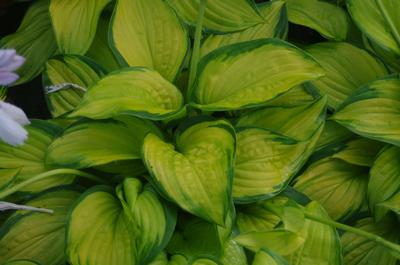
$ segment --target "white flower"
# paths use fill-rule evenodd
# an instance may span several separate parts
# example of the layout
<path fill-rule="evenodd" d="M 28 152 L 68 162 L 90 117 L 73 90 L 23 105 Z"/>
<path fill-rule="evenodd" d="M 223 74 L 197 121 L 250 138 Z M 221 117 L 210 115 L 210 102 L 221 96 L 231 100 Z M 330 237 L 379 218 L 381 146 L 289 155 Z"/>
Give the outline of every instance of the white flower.
<path fill-rule="evenodd" d="M 5 142 L 15 146 L 23 144 L 27 138 L 28 134 L 23 126 L 31 123 L 30 122 L 24 112 L 19 108 L 11 104 L 4 102 L 0 101 L 0 139 Z"/>
<path fill-rule="evenodd" d="M 14 73 L 14 71 L 18 69 L 24 62 L 25 58 L 17 54 L 15 49 L 0 49 L 0 86 L 5 86 L 9 85 L 13 83 L 19 78 L 18 74 Z"/>

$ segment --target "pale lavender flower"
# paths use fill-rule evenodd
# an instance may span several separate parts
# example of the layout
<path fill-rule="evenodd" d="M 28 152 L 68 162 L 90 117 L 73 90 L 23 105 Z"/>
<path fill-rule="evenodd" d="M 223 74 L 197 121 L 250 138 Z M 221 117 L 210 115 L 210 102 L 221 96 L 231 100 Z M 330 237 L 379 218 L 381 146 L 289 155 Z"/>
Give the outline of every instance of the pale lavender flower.
<path fill-rule="evenodd" d="M 50 209 L 40 208 L 30 206 L 14 204 L 14 203 L 0 201 L 0 213 L 1 211 L 12 210 L 23 210 L 27 211 L 40 212 L 44 213 L 53 214 L 54 212 L 54 211 Z"/>
<path fill-rule="evenodd" d="M 11 84 L 15 82 L 19 77 L 15 72 L 25 61 L 25 58 L 17 54 L 15 49 L 0 49 L 0 85 L 2 86 L 6 86 Z"/>
<path fill-rule="evenodd" d="M 19 108 L 11 104 L 4 102 L 0 101 L 0 139 L 5 142 L 14 146 L 20 145 L 24 143 L 28 136 L 27 132 L 23 126 L 29 124 L 30 122 L 24 112 Z"/>

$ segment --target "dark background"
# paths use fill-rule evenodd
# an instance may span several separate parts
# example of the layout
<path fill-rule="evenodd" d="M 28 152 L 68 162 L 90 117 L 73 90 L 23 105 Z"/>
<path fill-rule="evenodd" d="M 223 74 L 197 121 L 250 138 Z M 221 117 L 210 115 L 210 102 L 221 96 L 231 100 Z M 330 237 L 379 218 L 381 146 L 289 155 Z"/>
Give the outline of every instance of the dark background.
<path fill-rule="evenodd" d="M 9 88 L 7 101 L 8 101 L 22 108 L 30 118 L 36 118 L 45 119 L 50 117 L 44 98 L 41 80 L 41 76 L 39 76 L 29 83 Z M 16 31 L 27 9 L 31 3 L 30 1 L 17 2 L 12 0 L 0 0 L 0 39 L 3 37 Z M 289 39 L 291 42 L 304 44 L 306 39 L 306 43 L 315 43 L 323 40 L 319 34 L 312 30 L 292 24 L 289 24 Z M 257 3 L 266 2 L 266 0 L 256 0 Z"/>

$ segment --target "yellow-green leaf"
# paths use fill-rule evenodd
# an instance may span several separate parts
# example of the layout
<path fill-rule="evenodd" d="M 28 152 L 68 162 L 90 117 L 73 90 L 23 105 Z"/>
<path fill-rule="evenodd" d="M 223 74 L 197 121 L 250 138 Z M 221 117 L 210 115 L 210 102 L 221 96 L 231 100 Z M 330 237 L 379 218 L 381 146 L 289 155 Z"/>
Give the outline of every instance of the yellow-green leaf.
<path fill-rule="evenodd" d="M 396 202 L 395 198 L 400 192 L 400 148 L 395 146 L 386 146 L 378 156 L 370 171 L 370 180 L 368 184 L 368 196 L 370 208 L 375 215 L 377 221 L 381 220 L 383 217 L 392 207 L 385 207 L 385 202 L 391 203 L 390 200 Z"/>
<path fill-rule="evenodd" d="M 247 0 L 219 0 L 217 1 L 208 1 L 206 6 L 203 25 L 207 29 L 216 32 L 231 32 L 240 31 L 263 22 L 263 18 L 259 13 L 254 5 Z M 200 5 L 200 1 L 196 0 L 167 0 L 169 4 L 173 7 L 181 18 L 188 24 L 192 26 L 196 25 L 197 18 Z"/>
<path fill-rule="evenodd" d="M 173 81 L 176 77 L 185 57 L 189 44 L 186 31 L 173 11 L 163 0 L 137 0 L 133 1 L 129 0 L 117 0 L 111 24 L 110 43 L 116 53 L 130 66 L 138 66 L 151 68 L 157 70 L 166 80 Z"/>
<path fill-rule="evenodd" d="M 63 134 L 59 137 L 49 146 L 46 157 L 46 163 L 49 165 L 72 168 L 84 168 L 108 164 L 113 162 L 124 161 L 129 162 L 133 167 L 133 160 L 141 160 L 141 151 L 143 140 L 147 133 L 151 132 L 157 135 L 161 136 L 161 134 L 155 125 L 149 121 L 141 120 L 134 117 L 122 116 L 117 118 L 108 120 L 96 121 L 86 120 L 77 122 L 66 129 Z"/>
<path fill-rule="evenodd" d="M 151 175 L 150 180 L 169 198 L 179 205 L 183 209 L 208 221 L 223 225 L 231 203 L 231 195 L 233 171 L 233 162 L 235 150 L 235 137 L 233 129 L 228 122 L 220 120 L 202 122 L 190 121 L 179 130 L 176 140 L 176 147 L 164 141 L 154 134 L 150 134 L 145 137 L 143 148 L 143 157 L 145 164 Z"/>
<path fill-rule="evenodd" d="M 94 119 L 103 119 L 117 116 L 125 114 L 153 120 L 160 120 L 172 116 L 181 110 L 183 106 L 183 97 L 179 90 L 155 71 L 145 68 L 126 68 L 112 73 L 104 77 L 85 94 L 81 103 L 77 108 L 69 117 L 77 117 L 82 116 Z"/>
<path fill-rule="evenodd" d="M 204 56 L 218 48 L 241 42 L 266 38 L 283 38 L 287 32 L 287 19 L 285 3 L 284 1 L 276 0 L 278 1 L 266 2 L 259 6 L 259 10 L 261 15 L 265 20 L 261 23 L 238 32 L 223 34 L 211 34 L 203 43 L 201 47 L 201 54 Z"/>
<path fill-rule="evenodd" d="M 265 39 L 245 42 L 224 47 L 204 57 L 200 62 L 197 80 L 193 90 L 190 94 L 191 104 L 195 107 L 203 110 L 218 111 L 243 109 L 262 105 L 284 92 L 295 86 L 307 81 L 321 77 L 324 74 L 322 69 L 316 61 L 307 54 L 295 47 L 283 41 L 276 39 Z"/>
<path fill-rule="evenodd" d="M 0 44 L 0 48 L 15 48 L 19 54 L 26 58 L 25 62 L 17 71 L 20 77 L 14 84 L 15 85 L 22 84 L 30 81 L 41 73 L 47 60 L 57 52 L 57 45 L 51 23 L 49 11 L 49 0 L 42 0 L 34 2 L 30 8 L 29 8 L 16 32 L 1 39 Z"/>
<path fill-rule="evenodd" d="M 359 87 L 388 74 L 387 70 L 383 64 L 364 50 L 347 43 L 325 42 L 327 43 L 320 43 L 310 46 L 307 50 L 322 66 L 326 72 L 326 76 L 318 80 L 310 82 L 311 86 L 316 88 L 323 95 L 328 95 L 328 106 L 335 110 Z M 353 67 L 356 63 L 357 67 Z"/>
<path fill-rule="evenodd" d="M 117 188 L 118 199 L 107 187 L 94 187 L 83 194 L 71 212 L 67 224 L 66 240 L 67 244 L 66 253 L 71 264 L 78 265 L 101 264 L 131 264 L 135 265 L 146 264 L 155 258 L 162 250 L 169 240 L 175 227 L 176 219 L 176 212 L 174 208 L 162 201 L 158 195 L 148 186 L 143 187 L 138 179 L 125 179 L 123 183 Z"/>
<path fill-rule="evenodd" d="M 52 58 L 47 61 L 45 70 L 43 74 L 43 83 L 45 90 L 45 95 L 49 110 L 53 117 L 58 117 L 75 109 L 75 108 L 80 102 L 87 89 L 96 83 L 104 75 L 104 71 L 92 61 L 85 57 L 72 55 L 65 55 Z"/>
<path fill-rule="evenodd" d="M 26 127 L 28 134 L 28 139 L 23 145 L 15 147 L 9 145 L 5 143 L 0 143 L 0 177 L 3 187 L 17 184 L 34 176 L 45 172 L 53 168 L 45 165 L 45 155 L 48 147 L 57 136 L 62 132 L 61 128 L 46 121 L 33 120 L 31 124 Z M 75 177 L 62 175 L 55 177 L 46 179 L 33 183 L 25 187 L 20 191 L 31 192 L 36 192 L 44 190 L 51 187 L 71 183 Z M 10 171 L 14 171 L 14 176 Z"/>
<path fill-rule="evenodd" d="M 2 263 L 16 259 L 27 259 L 35 261 L 42 264 L 55 265 L 63 264 L 66 262 L 64 253 L 65 243 L 65 226 L 69 209 L 79 196 L 78 192 L 71 190 L 57 190 L 47 192 L 33 199 L 25 204 L 35 207 L 46 208 L 53 210 L 53 214 L 42 213 L 34 212 L 28 213 L 24 211 L 18 211 L 9 218 L 0 229 L 0 262 Z"/>
<path fill-rule="evenodd" d="M 70 54 L 85 54 L 90 47 L 95 35 L 98 22 L 101 12 L 110 1 L 111 0 L 50 0 L 50 4 L 49 9 L 54 30 L 59 49 L 60 49 L 61 53 Z"/>
<path fill-rule="evenodd" d="M 400 20 L 398 15 L 400 11 L 400 7 L 398 4 L 397 0 L 348 0 L 347 3 L 348 10 L 354 21 L 364 34 L 381 46 L 394 52 L 400 55 Z"/>
<path fill-rule="evenodd" d="M 389 143 L 400 146 L 400 78 L 396 75 L 380 79 L 362 87 L 353 93 L 343 104 L 332 118 L 334 120 L 355 133 L 368 138 Z"/>
<path fill-rule="evenodd" d="M 317 0 L 285 0 L 287 5 L 289 21 L 293 23 L 308 27 L 315 30 L 325 37 L 329 39 L 340 41 L 346 39 L 349 29 L 349 21 L 346 12 L 339 5 Z"/>

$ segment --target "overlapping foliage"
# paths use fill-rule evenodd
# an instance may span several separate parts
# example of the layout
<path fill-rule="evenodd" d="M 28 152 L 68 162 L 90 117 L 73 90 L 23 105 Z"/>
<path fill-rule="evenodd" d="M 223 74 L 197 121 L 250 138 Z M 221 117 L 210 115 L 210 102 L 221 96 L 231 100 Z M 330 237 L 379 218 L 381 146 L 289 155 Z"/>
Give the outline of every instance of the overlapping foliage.
<path fill-rule="evenodd" d="M 140 265 L 400 265 L 400 6 L 397 0 L 360 0 L 336 1 L 304 0 L 275 0 L 256 3 L 250 0 L 39 0 L 31 5 L 17 31 L 1 39 L 0 47 L 13 47 L 26 58 L 26 64 L 18 70 L 21 77 L 16 84 L 23 84 L 41 74 L 51 120 L 34 120 L 27 128 L 30 136 L 23 146 L 13 147 L 0 142 L 0 199 L 53 210 L 54 214 L 23 211 L 0 215 L 0 264 Z M 323 42 L 311 44 L 290 38 L 295 23 L 320 33 Z"/>

